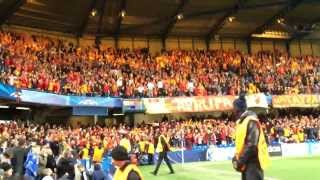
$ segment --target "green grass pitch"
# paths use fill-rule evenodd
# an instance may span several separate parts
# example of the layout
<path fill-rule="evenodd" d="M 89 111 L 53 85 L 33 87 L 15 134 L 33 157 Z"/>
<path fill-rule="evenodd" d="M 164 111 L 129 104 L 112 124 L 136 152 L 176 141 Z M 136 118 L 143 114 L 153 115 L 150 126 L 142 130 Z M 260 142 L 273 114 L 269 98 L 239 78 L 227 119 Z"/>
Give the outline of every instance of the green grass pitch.
<path fill-rule="evenodd" d="M 154 166 L 145 166 L 141 167 L 142 172 L 146 180 L 240 180 L 240 174 L 236 172 L 232 169 L 231 162 L 225 162 L 206 162 L 186 163 L 183 165 L 179 164 L 175 164 L 174 167 L 176 174 L 170 175 L 169 170 L 166 164 L 162 164 L 159 171 L 158 176 L 154 176 L 149 172 L 153 172 Z M 320 180 L 320 157 L 319 156 L 315 157 L 291 158 L 273 158 L 272 161 L 271 167 L 269 167 L 265 173 L 265 180 Z"/>

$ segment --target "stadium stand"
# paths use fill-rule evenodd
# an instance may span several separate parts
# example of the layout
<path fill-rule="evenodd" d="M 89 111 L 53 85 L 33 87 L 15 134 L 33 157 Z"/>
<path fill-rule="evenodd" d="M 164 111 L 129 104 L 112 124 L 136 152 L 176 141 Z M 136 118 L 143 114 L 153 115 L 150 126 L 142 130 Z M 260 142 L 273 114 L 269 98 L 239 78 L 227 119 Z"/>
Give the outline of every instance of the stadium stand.
<path fill-rule="evenodd" d="M 11 162 L 17 155 L 15 153 L 17 148 L 22 148 L 26 154 L 28 148 L 37 148 L 40 150 L 36 156 L 43 159 L 43 164 L 40 163 L 38 170 L 38 176 L 44 176 L 44 172 L 51 168 L 52 172 L 56 172 L 59 176 L 66 168 L 64 163 L 54 163 L 52 159 L 60 159 L 69 153 L 66 158 L 72 158 L 82 162 L 82 166 L 87 168 L 88 174 L 92 173 L 90 168 L 86 163 L 86 159 L 94 163 L 109 163 L 111 162 L 104 158 L 113 147 L 117 146 L 125 133 L 133 147 L 132 151 L 139 156 L 150 153 L 153 157 L 154 151 L 151 147 L 156 144 L 157 135 L 160 131 L 165 132 L 169 135 L 171 147 L 177 150 L 184 148 L 189 150 L 211 145 L 226 146 L 232 146 L 234 143 L 235 122 L 228 122 L 223 119 L 202 119 L 198 118 L 193 120 L 173 120 L 161 122 L 156 126 L 148 124 L 141 124 L 134 129 L 124 125 L 117 127 L 101 127 L 97 126 L 93 127 L 74 128 L 58 126 L 18 123 L 13 122 L 6 124 L 0 124 L 1 136 L 1 162 Z M 311 141 L 320 141 L 320 121 L 318 117 L 306 116 L 292 116 L 272 119 L 271 121 L 263 124 L 263 128 L 267 136 L 270 143 L 301 143 Z M 23 166 L 23 161 L 13 165 L 13 169 Z M 109 166 L 105 166 L 108 168 L 103 169 L 106 174 L 110 172 Z M 146 150 L 146 144 L 150 145 L 150 150 Z M 98 154 L 101 150 L 104 154 Z M 186 147 L 181 147 L 184 143 Z M 68 174 L 74 174 L 72 171 Z"/>
<path fill-rule="evenodd" d="M 2 45 L 0 53 L 3 63 L 1 77 L 2 82 L 21 88 L 30 88 L 50 92 L 66 94 L 94 96 L 96 95 L 131 98 L 138 97 L 181 96 L 232 95 L 236 95 L 243 89 L 250 94 L 265 92 L 272 94 L 302 94 L 319 93 L 319 72 L 320 68 L 319 57 L 308 56 L 293 57 L 281 52 L 262 52 L 252 55 L 245 54 L 238 51 L 225 51 L 221 50 L 203 51 L 187 51 L 183 50 L 163 51 L 161 55 L 153 56 L 147 51 L 140 50 L 132 51 L 125 49 L 116 50 L 112 48 L 103 49 L 98 47 L 77 47 L 71 43 L 60 41 L 56 42 L 49 38 L 6 32 L 1 32 L 0 41 Z"/>
<path fill-rule="evenodd" d="M 112 180 L 116 170 L 112 151 L 119 145 L 124 146 L 120 154 L 115 152 L 120 161 L 140 165 L 145 179 L 232 179 L 240 177 L 238 173 L 228 171 L 225 164 L 218 168 L 215 161 L 228 161 L 231 170 L 231 160 L 235 155 L 236 114 L 233 101 L 242 94 L 248 108 L 256 113 L 267 143 L 262 142 L 265 156 L 277 156 L 286 161 L 287 165 L 275 164 L 278 169 L 265 172 L 266 179 L 318 179 L 317 172 L 305 173 L 316 162 L 305 164 L 285 158 L 302 157 L 315 161 L 320 154 L 320 35 L 319 0 L 215 0 L 141 0 L 137 1 L 129 0 L 24 0 L 8 1 L 0 0 L 0 179 L 61 180 Z M 175 172 L 169 176 L 146 173 L 155 163 L 165 155 L 174 164 L 182 163 L 182 167 L 174 165 Z M 201 162 L 193 164 L 183 167 L 185 162 Z M 291 167 L 300 171 L 287 173 Z M 209 166 L 202 161 L 213 161 Z M 126 149 L 130 158 L 123 154 Z"/>

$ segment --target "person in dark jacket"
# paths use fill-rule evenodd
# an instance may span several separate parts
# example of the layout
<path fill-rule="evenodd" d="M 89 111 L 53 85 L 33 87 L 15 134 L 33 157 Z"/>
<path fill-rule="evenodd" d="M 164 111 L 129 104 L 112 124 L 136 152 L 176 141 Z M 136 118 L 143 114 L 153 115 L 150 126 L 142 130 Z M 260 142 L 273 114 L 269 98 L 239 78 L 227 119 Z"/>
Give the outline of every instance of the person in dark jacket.
<path fill-rule="evenodd" d="M 171 164 L 167 154 L 170 150 L 169 140 L 166 136 L 166 133 L 162 130 L 163 133 L 159 136 L 156 150 L 159 154 L 159 155 L 156 167 L 152 174 L 157 175 L 159 168 L 163 160 L 165 161 L 168 166 L 168 167 L 170 170 L 170 174 L 174 174 L 174 171 Z"/>
<path fill-rule="evenodd" d="M 74 169 L 75 163 L 73 159 L 72 160 L 72 155 L 70 151 L 66 151 L 62 154 L 64 155 L 58 160 L 57 169 L 57 175 L 58 179 L 64 177 L 66 177 L 68 179 L 73 180 L 75 175 L 75 173 Z"/>
<path fill-rule="evenodd" d="M 20 179 L 23 177 L 24 173 L 24 163 L 26 159 L 27 154 L 30 149 L 28 148 L 26 148 L 26 143 L 25 139 L 22 138 L 18 140 L 18 146 L 13 149 L 12 163 L 14 176 L 15 179 Z"/>
<path fill-rule="evenodd" d="M 261 125 L 256 113 L 247 109 L 246 99 L 244 95 L 240 95 L 239 98 L 234 101 L 234 112 L 237 118 L 236 137 L 236 152 L 232 162 L 234 169 L 242 173 L 242 180 L 264 180 L 264 171 L 270 163 L 268 151 L 264 133 L 262 129 Z"/>

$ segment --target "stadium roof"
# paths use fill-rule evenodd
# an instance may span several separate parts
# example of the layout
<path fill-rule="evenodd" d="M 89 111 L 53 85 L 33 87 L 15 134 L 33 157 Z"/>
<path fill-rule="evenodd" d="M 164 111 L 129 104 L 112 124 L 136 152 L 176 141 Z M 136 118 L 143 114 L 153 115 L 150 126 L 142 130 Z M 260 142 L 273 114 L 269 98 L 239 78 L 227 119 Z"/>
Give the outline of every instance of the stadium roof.
<path fill-rule="evenodd" d="M 262 33 L 266 31 L 281 32 L 287 32 L 291 38 L 302 38 L 308 35 L 312 37 L 320 31 L 320 13 L 320 0 L 0 0 L 0 24 L 7 24 L 31 27 L 74 34 L 78 36 L 88 35 L 92 35 L 100 37 L 137 36 L 156 36 L 164 38 L 171 36 L 180 36 L 208 38 L 218 36 L 223 37 L 246 38 L 254 34 Z"/>

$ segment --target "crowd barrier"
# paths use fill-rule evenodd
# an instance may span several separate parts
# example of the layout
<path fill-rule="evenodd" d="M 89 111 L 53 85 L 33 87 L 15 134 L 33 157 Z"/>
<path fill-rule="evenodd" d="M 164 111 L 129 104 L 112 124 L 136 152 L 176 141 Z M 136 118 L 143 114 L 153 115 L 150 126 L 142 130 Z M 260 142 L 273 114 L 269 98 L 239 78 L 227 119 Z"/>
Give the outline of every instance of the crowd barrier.
<path fill-rule="evenodd" d="M 196 149 L 190 150 L 172 152 L 168 153 L 169 160 L 173 163 L 192 162 L 205 161 L 223 161 L 230 160 L 234 157 L 235 147 L 233 146 L 207 146 L 209 147 L 204 146 L 204 147 Z M 320 155 L 320 142 L 310 142 L 303 143 L 294 143 L 290 144 L 284 143 L 276 143 L 268 146 L 269 155 L 272 157 L 277 156 L 288 157 L 311 156 Z M 157 162 L 158 158 L 158 154 L 155 153 L 154 162 Z"/>
<path fill-rule="evenodd" d="M 186 150 L 182 152 L 183 151 L 178 151 L 170 152 L 168 153 L 168 157 L 170 161 L 170 162 L 174 163 L 191 162 L 205 161 L 206 159 L 206 155 L 207 149 L 199 149 L 195 150 Z M 156 164 L 158 160 L 158 154 L 157 152 L 154 156 L 154 163 Z"/>
<path fill-rule="evenodd" d="M 311 142 L 301 143 L 295 143 L 289 144 L 285 143 L 277 144 L 273 144 L 268 147 L 268 149 L 270 156 L 294 157 L 305 156 L 311 156 L 320 155 L 320 142 L 313 142 L 309 141 Z M 207 151 L 207 158 L 205 158 L 209 161 L 220 161 L 231 160 L 234 155 L 235 149 L 235 147 L 222 147 L 210 146 Z"/>

